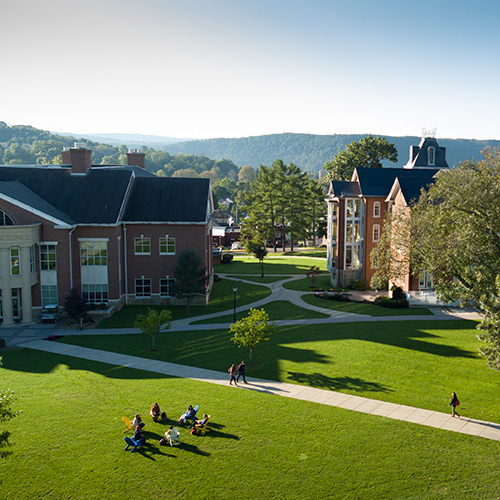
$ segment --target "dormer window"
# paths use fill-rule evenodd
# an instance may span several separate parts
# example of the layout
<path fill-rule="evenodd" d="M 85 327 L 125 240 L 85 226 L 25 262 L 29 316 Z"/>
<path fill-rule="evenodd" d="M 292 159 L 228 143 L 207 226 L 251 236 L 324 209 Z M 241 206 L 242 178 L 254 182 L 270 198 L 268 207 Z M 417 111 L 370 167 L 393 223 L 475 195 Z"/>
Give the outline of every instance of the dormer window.
<path fill-rule="evenodd" d="M 429 147 L 427 152 L 428 154 L 428 165 L 434 165 L 435 163 L 435 151 L 434 147 Z"/>

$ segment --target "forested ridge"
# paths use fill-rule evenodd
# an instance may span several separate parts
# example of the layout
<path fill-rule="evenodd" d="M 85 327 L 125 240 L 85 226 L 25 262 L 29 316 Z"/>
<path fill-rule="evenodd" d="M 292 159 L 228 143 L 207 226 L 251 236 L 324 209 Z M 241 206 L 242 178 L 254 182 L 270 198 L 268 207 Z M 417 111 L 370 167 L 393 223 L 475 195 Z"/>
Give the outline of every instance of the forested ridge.
<path fill-rule="evenodd" d="M 141 149 L 146 153 L 146 168 L 160 175 L 209 176 L 214 180 L 226 177 L 237 181 L 240 166 L 250 165 L 256 169 L 261 165 L 270 165 L 278 158 L 287 163 L 293 163 L 306 172 L 315 174 L 340 151 L 353 141 L 359 141 L 365 134 L 346 134 L 324 135 L 285 133 L 232 139 L 217 139 L 193 140 L 166 145 L 159 143 L 156 148 L 143 146 Z M 75 141 L 85 141 L 92 150 L 92 160 L 94 164 L 125 164 L 127 148 L 136 146 L 135 142 L 127 145 L 115 146 L 93 141 L 87 138 L 54 134 L 28 126 L 20 125 L 10 126 L 0 121 L 0 164 L 40 164 L 61 163 L 60 152 L 63 147 L 71 147 Z M 450 139 L 438 139 L 440 146 L 446 147 L 448 164 L 452 166 L 465 160 L 481 158 L 480 151 L 486 147 L 500 147 L 500 140 Z M 386 136 L 388 141 L 396 146 L 399 159 L 397 165 L 386 162 L 384 166 L 403 166 L 408 160 L 410 146 L 419 144 L 421 138 L 416 136 L 396 137 Z"/>
<path fill-rule="evenodd" d="M 285 163 L 292 162 L 305 171 L 316 174 L 326 162 L 331 161 L 335 155 L 353 141 L 358 141 L 367 134 L 322 135 L 285 133 L 279 134 L 232 139 L 217 139 L 197 140 L 168 145 L 167 148 L 170 154 L 182 153 L 189 154 L 203 154 L 211 158 L 228 158 L 238 165 L 250 165 L 257 169 L 260 164 L 269 165 L 276 159 L 280 157 Z M 462 161 L 473 158 L 480 159 L 480 151 L 486 147 L 500 147 L 500 140 L 450 139 L 437 138 L 439 145 L 446 147 L 447 159 L 450 166 L 456 165 Z M 408 160 L 410 146 L 419 144 L 421 138 L 416 136 L 397 137 L 385 136 L 389 142 L 394 144 L 398 152 L 399 160 L 396 166 L 385 161 L 384 166 L 393 166 L 402 167 Z"/>
<path fill-rule="evenodd" d="M 66 136 L 55 134 L 29 126 L 19 125 L 10 126 L 0 120 L 0 164 L 61 164 L 61 152 L 64 147 L 72 147 L 76 141 L 86 142 L 88 148 L 92 150 L 92 164 L 98 165 L 115 164 L 127 164 L 128 145 L 114 146 L 89 140 L 83 137 Z M 231 161 L 223 159 L 217 160 L 199 154 L 193 155 L 180 154 L 172 155 L 167 152 L 147 147 L 141 147 L 146 154 L 146 169 L 161 176 L 169 177 L 173 176 L 194 177 L 200 176 L 208 177 L 214 180 L 228 178 L 234 180 L 238 178 L 240 168 Z"/>

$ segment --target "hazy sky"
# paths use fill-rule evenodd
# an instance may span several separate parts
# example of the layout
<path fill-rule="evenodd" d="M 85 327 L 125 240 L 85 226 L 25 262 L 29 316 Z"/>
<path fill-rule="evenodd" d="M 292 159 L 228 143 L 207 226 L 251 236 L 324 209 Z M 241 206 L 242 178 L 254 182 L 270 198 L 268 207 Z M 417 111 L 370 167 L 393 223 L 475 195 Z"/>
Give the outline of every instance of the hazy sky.
<path fill-rule="evenodd" d="M 444 0 L 424 1 L 394 0 L 166 0 L 12 0 L 3 4 L 0 34 L 0 119 L 10 124 L 26 124 L 49 130 L 79 133 L 113 132 L 149 134 L 190 138 L 237 137 L 286 132 L 325 134 L 346 133 L 368 133 L 392 135 L 420 135 L 422 128 L 437 128 L 437 137 L 500 139 L 500 1 Z"/>

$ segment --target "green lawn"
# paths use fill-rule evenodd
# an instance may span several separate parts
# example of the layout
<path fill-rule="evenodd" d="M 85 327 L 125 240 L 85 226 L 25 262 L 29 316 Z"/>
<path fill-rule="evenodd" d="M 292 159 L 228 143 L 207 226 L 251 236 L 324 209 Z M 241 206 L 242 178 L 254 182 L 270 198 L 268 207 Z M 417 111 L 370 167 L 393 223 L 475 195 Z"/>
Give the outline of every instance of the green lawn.
<path fill-rule="evenodd" d="M 259 274 L 259 276 L 255 276 L 251 275 L 247 276 L 243 275 L 228 275 L 229 278 L 242 279 L 259 283 L 272 283 L 283 280 L 284 279 L 290 278 L 292 276 L 264 276 L 262 279 Z"/>
<path fill-rule="evenodd" d="M 2 498 L 58 499 L 137 499 L 166 498 L 231 499 L 240 496 L 257 500 L 280 499 L 433 499 L 450 498 L 497 499 L 500 476 L 497 460 L 499 442 L 453 433 L 307 402 L 234 388 L 160 376 L 130 369 L 27 350 L 3 352 L 2 385 L 10 386 L 22 399 L 15 405 L 24 412 L 7 424 L 11 434 L 13 456 L 0 460 L 0 489 Z M 157 400 L 170 418 L 177 418 L 189 403 L 200 404 L 200 411 L 210 413 L 212 430 L 205 436 L 191 436 L 181 428 L 182 445 L 176 448 L 159 447 L 158 441 L 167 427 L 146 419 L 147 446 L 136 453 L 124 452 L 122 416 L 139 412 L 146 416 L 149 406 Z"/>
<path fill-rule="evenodd" d="M 305 274 L 313 266 L 319 267 L 321 271 L 326 271 L 326 259 L 321 257 L 307 257 L 293 256 L 270 253 L 264 260 L 264 276 L 269 275 L 288 275 Z M 239 274 L 250 274 L 261 275 L 261 269 L 259 261 L 254 257 L 237 255 L 230 264 L 222 264 L 214 267 L 214 273 Z"/>
<path fill-rule="evenodd" d="M 277 334 L 257 346 L 254 353 L 255 366 L 247 368 L 249 376 L 296 383 L 439 411 L 447 412 L 450 392 L 456 391 L 462 403 L 461 409 L 466 416 L 500 422 L 500 399 L 497 394 L 500 383 L 500 372 L 487 368 L 485 360 L 476 354 L 481 343 L 476 337 L 475 322 L 459 320 L 437 321 L 412 321 L 366 322 L 280 327 Z M 206 331 L 169 332 L 158 337 L 158 351 L 151 353 L 149 339 L 140 335 L 106 336 L 67 336 L 63 342 L 193 366 L 208 367 L 225 373 L 230 363 L 248 359 L 248 351 L 233 344 L 227 331 Z"/>
<path fill-rule="evenodd" d="M 299 307 L 287 301 L 274 301 L 267 304 L 263 307 L 268 314 L 271 321 L 286 320 L 325 318 L 330 317 L 326 314 L 325 314 Z M 233 322 L 233 314 L 222 316 L 206 320 L 202 320 L 191 323 L 195 325 L 202 324 L 215 324 L 220 323 Z M 237 313 L 237 320 L 238 320 L 248 315 L 248 311 Z"/>
<path fill-rule="evenodd" d="M 305 294 L 300 298 L 308 304 L 329 309 L 351 313 L 362 314 L 373 316 L 409 316 L 432 315 L 431 311 L 424 307 L 393 309 L 371 304 L 348 302 L 342 302 L 324 299 L 316 297 L 312 294 Z"/>
<path fill-rule="evenodd" d="M 236 283 L 238 290 L 236 295 L 237 303 L 239 306 L 248 304 L 263 299 L 272 293 L 267 287 L 229 280 L 224 279 L 214 284 L 209 304 L 206 306 L 190 306 L 189 318 L 226 310 L 233 307 L 233 288 Z M 171 311 L 173 320 L 182 319 L 187 317 L 185 306 L 125 306 L 122 310 L 99 323 L 99 328 L 120 328 L 133 327 L 137 314 L 147 312 L 147 308 L 156 309 L 167 309 Z"/>
<path fill-rule="evenodd" d="M 286 289 L 298 291 L 314 291 L 318 289 L 328 289 L 332 288 L 331 282 L 329 274 L 318 275 L 312 286 L 311 280 L 307 278 L 303 278 L 291 281 L 284 284 L 283 287 Z"/>

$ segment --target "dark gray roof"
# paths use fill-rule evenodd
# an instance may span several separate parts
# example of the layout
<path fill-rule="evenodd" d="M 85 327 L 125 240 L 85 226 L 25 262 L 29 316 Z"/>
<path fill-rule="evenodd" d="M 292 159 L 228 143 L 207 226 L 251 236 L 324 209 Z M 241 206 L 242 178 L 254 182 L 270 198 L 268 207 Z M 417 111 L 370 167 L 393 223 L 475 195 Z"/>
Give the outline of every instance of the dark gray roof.
<path fill-rule="evenodd" d="M 135 178 L 123 218 L 126 222 L 141 222 L 145 221 L 158 222 L 205 222 L 207 218 L 207 211 L 210 183 L 209 179 L 191 178 Z"/>
<path fill-rule="evenodd" d="M 29 206 L 36 210 L 67 224 L 74 224 L 74 221 L 70 217 L 53 206 L 24 185 L 17 181 L 8 181 L 6 182 L 0 182 L 0 193 L 12 199 Z"/>
<path fill-rule="evenodd" d="M 345 181 L 332 181 L 332 194 L 336 197 L 359 197 L 361 193 L 357 182 Z"/>
<path fill-rule="evenodd" d="M 434 182 L 434 178 L 398 178 L 399 186 L 407 204 L 410 205 L 417 201 L 420 196 L 422 188 L 425 188 Z"/>
<path fill-rule="evenodd" d="M 119 222 L 120 212 L 125 203 L 124 219 L 130 221 L 205 221 L 209 194 L 209 179 L 183 179 L 159 178 L 139 167 L 133 166 L 93 167 L 84 174 L 71 174 L 70 168 L 62 166 L 15 166 L 5 165 L 0 167 L 0 192 L 43 213 L 69 224 L 113 224 Z M 130 196 L 126 196 L 131 185 Z"/>
<path fill-rule="evenodd" d="M 431 179 L 440 169 L 422 169 L 386 168 L 357 168 L 356 171 L 359 181 L 360 191 L 363 196 L 383 197 L 387 196 L 396 178 L 403 179 L 412 179 L 423 178 Z"/>

